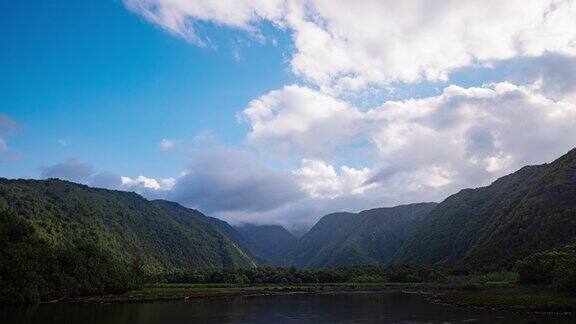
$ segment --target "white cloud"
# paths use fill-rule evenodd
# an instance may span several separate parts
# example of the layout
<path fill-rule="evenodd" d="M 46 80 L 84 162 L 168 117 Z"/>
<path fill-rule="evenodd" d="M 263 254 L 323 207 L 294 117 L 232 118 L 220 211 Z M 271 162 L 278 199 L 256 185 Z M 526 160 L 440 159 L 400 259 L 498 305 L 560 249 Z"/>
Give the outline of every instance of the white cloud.
<path fill-rule="evenodd" d="M 142 175 L 135 178 L 131 178 L 126 176 L 121 176 L 107 171 L 101 172 L 97 172 L 91 164 L 82 162 L 76 159 L 69 159 L 65 161 L 51 166 L 40 168 L 41 173 L 40 178 L 56 178 L 101 188 L 116 190 L 133 191 L 142 195 L 150 199 L 163 198 L 173 187 L 176 183 L 178 179 L 173 177 L 156 179 L 143 176 Z"/>
<path fill-rule="evenodd" d="M 200 45 L 205 45 L 208 41 L 197 33 L 195 25 L 197 21 L 209 21 L 216 24 L 240 29 L 255 33 L 257 32 L 254 24 L 261 20 L 267 20 L 274 21 L 281 17 L 283 0 L 263 0 L 241 1 L 229 0 L 209 1 L 165 0 L 123 0 L 128 8 L 140 14 L 148 20 L 160 26 L 169 32 Z"/>
<path fill-rule="evenodd" d="M 381 203 L 389 201 L 411 202 L 407 199 L 438 199 L 463 187 L 485 184 L 524 165 L 548 162 L 561 155 L 576 145 L 576 104 L 570 92 L 565 92 L 562 98 L 552 99 L 546 96 L 539 82 L 522 86 L 504 82 L 479 87 L 465 88 L 449 85 L 440 96 L 389 102 L 363 113 L 347 104 L 309 89 L 295 87 L 273 92 L 250 104 L 246 112 L 252 124 L 252 131 L 248 137 L 250 143 L 260 147 L 262 143 L 269 147 L 291 147 L 304 157 L 302 167 L 293 171 L 300 188 L 312 198 L 331 198 L 361 193 L 382 198 Z M 342 147 L 353 146 L 359 139 L 372 144 L 373 162 L 364 161 L 369 166 L 360 170 L 342 167 L 339 174 L 327 161 L 307 158 L 318 151 L 324 151 L 327 159 L 341 158 Z M 324 117 L 315 119 L 316 113 Z M 378 188 L 369 186 L 378 184 Z"/>
<path fill-rule="evenodd" d="M 299 153 L 301 164 L 293 167 L 291 172 L 273 170 L 264 163 L 266 156 L 239 149 L 204 149 L 193 152 L 190 167 L 177 178 L 155 179 L 142 176 L 134 178 L 95 174 L 91 168 L 76 162 L 67 165 L 84 166 L 70 174 L 76 177 L 84 177 L 86 183 L 96 184 L 98 178 L 109 187 L 113 185 L 116 189 L 136 191 L 150 198 L 165 197 L 230 221 L 275 222 L 294 227 L 310 225 L 325 213 L 344 210 L 353 211 L 374 207 L 424 201 L 438 201 L 462 188 L 484 185 L 525 165 L 552 161 L 576 145 L 576 103 L 572 87 L 554 93 L 553 99 L 548 94 L 545 78 L 538 78 L 534 83 L 519 85 L 503 82 L 468 88 L 449 86 L 438 96 L 389 102 L 362 112 L 348 103 L 305 87 L 291 86 L 270 93 L 250 103 L 243 114 L 252 128 L 247 143 L 265 153 L 271 148 L 282 148 Z M 359 141 L 372 153 L 372 160 L 361 159 L 365 166 L 360 168 L 333 162 L 355 156 L 342 156 L 341 152 Z M 51 168 L 60 172 L 66 168 Z"/>
<path fill-rule="evenodd" d="M 176 180 L 173 178 L 166 178 L 158 180 L 150 178 L 143 176 L 139 176 L 133 179 L 129 177 L 123 176 L 121 178 L 121 183 L 123 187 L 129 189 L 133 188 L 137 189 L 140 188 L 144 189 L 161 190 L 167 190 L 171 189 L 174 185 Z"/>
<path fill-rule="evenodd" d="M 572 94 L 572 100 L 576 99 L 576 56 L 567 55 L 555 53 L 547 53 L 542 56 L 518 60 L 510 64 L 512 71 L 510 75 L 511 82 L 524 84 L 529 83 L 536 83 L 544 95 L 552 99 L 560 99 Z"/>
<path fill-rule="evenodd" d="M 178 179 L 168 198 L 186 205 L 194 207 L 210 213 L 234 212 L 239 213 L 269 211 L 298 200 L 304 196 L 299 190 L 290 173 L 273 170 L 269 168 L 248 151 L 238 149 L 216 148 L 200 150 L 194 154 L 187 172 Z"/>
<path fill-rule="evenodd" d="M 323 161 L 319 160 L 304 159 L 302 162 L 302 167 L 296 170 L 292 171 L 301 189 L 311 197 L 316 198 L 334 198 L 346 195 L 362 194 L 368 189 L 377 185 L 375 184 L 365 184 L 371 175 L 371 170 L 364 168 L 359 170 L 346 166 L 342 166 L 340 170 L 340 174 L 337 174 L 333 166 L 327 164 Z"/>
<path fill-rule="evenodd" d="M 160 144 L 160 148 L 165 151 L 168 151 L 174 149 L 175 145 L 175 141 L 171 139 L 165 138 L 163 138 Z"/>
<path fill-rule="evenodd" d="M 553 100 L 542 95 L 537 85 L 518 86 L 508 83 L 499 83 L 475 88 L 447 87 L 440 96 L 400 102 L 389 102 L 367 113 L 371 122 L 377 123 L 368 127 L 370 136 L 380 155 L 379 161 L 385 171 L 387 166 L 400 170 L 418 170 L 427 165 L 443 165 L 448 174 L 454 174 L 459 185 L 477 185 L 480 178 L 491 180 L 526 164 L 543 163 L 561 155 L 576 144 L 576 102 L 569 100 Z"/>
<path fill-rule="evenodd" d="M 315 91 L 309 88 L 292 85 L 270 93 L 252 101 L 244 111 L 243 114 L 250 123 L 251 130 L 248 136 L 248 143 L 274 152 L 285 153 L 293 152 L 301 154 L 321 155 L 331 148 L 339 145 L 340 140 L 354 138 L 356 129 L 354 125 L 361 115 L 357 110 L 346 103 Z"/>
<path fill-rule="evenodd" d="M 176 182 L 178 180 L 172 177 L 168 177 L 170 178 L 164 178 L 160 179 L 160 183 L 159 181 L 160 187 L 161 189 L 168 190 L 172 189 Z"/>
<path fill-rule="evenodd" d="M 488 64 L 492 61 L 527 55 L 539 55 L 546 51 L 559 51 L 576 55 L 576 22 L 573 18 L 576 13 L 576 7 L 573 1 L 524 1 L 425 1 L 341 1 L 315 0 L 307 16 L 296 18 L 295 44 L 298 49 L 291 63 L 295 72 L 320 85 L 339 87 L 353 90 L 371 83 L 380 84 L 398 81 L 405 82 L 417 82 L 423 80 L 447 80 L 449 72 L 459 68 L 479 64 Z"/>
<path fill-rule="evenodd" d="M 372 207 L 441 199 L 464 187 L 483 185 L 524 165 L 551 161 L 576 145 L 576 78 L 576 0 L 396 1 L 380 0 L 255 0 L 251 1 L 165 0 L 125 0 L 127 7 L 170 32 L 202 46 L 212 42 L 197 27 L 205 23 L 240 29 L 261 40 L 260 24 L 269 22 L 290 34 L 294 45 L 289 61 L 290 69 L 308 85 L 291 85 L 268 93 L 250 102 L 240 116 L 251 126 L 246 141 L 248 149 L 203 151 L 193 159 L 187 171 L 177 178 L 157 179 L 141 176 L 134 178 L 94 172 L 91 167 L 77 162 L 51 167 L 47 172 L 119 189 L 137 191 L 149 197 L 161 195 L 232 221 L 275 221 L 286 224 L 311 223 L 324 213 L 341 210 L 355 211 Z M 511 61 L 525 61 L 525 66 L 511 81 L 466 88 L 450 84 L 436 96 L 380 103 L 369 109 L 359 109 L 345 99 L 350 91 L 360 94 L 368 88 L 386 89 L 400 83 L 417 83 L 424 80 L 448 81 L 452 72 L 479 66 L 488 67 Z M 290 166 L 291 171 L 277 171 L 264 163 L 270 152 Z M 165 137 L 159 147 L 165 150 L 173 149 L 176 142 Z M 198 143 L 213 143 L 212 133 L 193 140 Z M 301 165 L 293 165 L 281 159 L 286 155 L 299 161 Z M 0 151 L 5 147 L 4 134 L 0 133 Z M 9 120 L 0 116 L 0 127 Z"/>
<path fill-rule="evenodd" d="M 258 22 L 269 21 L 291 32 L 295 48 L 291 61 L 291 67 L 295 73 L 327 90 L 356 90 L 372 84 L 380 85 L 395 82 L 417 82 L 423 80 L 446 80 L 450 72 L 463 67 L 481 64 L 490 64 L 494 61 L 524 56 L 537 56 L 547 52 L 556 52 L 576 56 L 576 2 L 572 0 L 507 0 L 464 1 L 444 0 L 439 1 L 415 0 L 404 1 L 358 0 L 271 0 L 235 1 L 181 0 L 126 0 L 128 7 L 169 31 L 197 43 L 204 43 L 194 28 L 196 22 L 208 22 L 257 33 Z"/>

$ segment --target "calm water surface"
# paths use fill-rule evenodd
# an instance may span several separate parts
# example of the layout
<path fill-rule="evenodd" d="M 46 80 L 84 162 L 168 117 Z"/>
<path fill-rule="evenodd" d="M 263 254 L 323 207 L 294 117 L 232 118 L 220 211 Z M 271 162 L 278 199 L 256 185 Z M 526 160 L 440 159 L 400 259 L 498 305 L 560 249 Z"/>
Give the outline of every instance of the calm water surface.
<path fill-rule="evenodd" d="M 544 315 L 525 315 L 503 312 L 469 309 L 429 303 L 420 295 L 392 293 L 345 293 L 341 294 L 295 295 L 256 297 L 241 297 L 222 299 L 208 299 L 188 301 L 173 301 L 133 304 L 88 305 L 60 304 L 47 304 L 24 307 L 0 308 L 0 323 L 67 324 L 71 323 L 94 324 L 129 324 L 137 323 L 150 324 L 195 323 L 520 323 L 576 323 L 575 317 Z"/>

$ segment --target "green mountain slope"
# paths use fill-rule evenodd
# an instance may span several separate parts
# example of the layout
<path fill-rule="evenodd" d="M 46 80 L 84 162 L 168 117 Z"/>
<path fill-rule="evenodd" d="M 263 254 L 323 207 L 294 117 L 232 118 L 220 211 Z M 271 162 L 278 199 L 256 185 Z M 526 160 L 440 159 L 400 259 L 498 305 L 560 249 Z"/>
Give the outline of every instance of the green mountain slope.
<path fill-rule="evenodd" d="M 299 267 L 331 267 L 389 263 L 397 251 L 419 223 L 434 207 L 436 203 L 423 203 L 387 208 L 381 208 L 364 211 L 357 214 L 351 213 L 337 213 L 326 215 L 306 234 L 299 241 L 295 248 L 291 250 L 289 258 L 291 265 Z"/>
<path fill-rule="evenodd" d="M 14 180 L 0 179 L 0 207 L 7 207 L 28 220 L 34 227 L 39 237 L 56 246 L 69 247 L 81 242 L 91 243 L 109 252 L 116 258 L 127 261 L 138 259 L 142 261 L 148 271 L 195 267 L 220 267 L 253 266 L 253 261 L 229 238 L 211 223 L 207 217 L 197 211 L 185 208 L 177 204 L 163 201 L 149 201 L 134 193 L 91 188 L 86 186 L 59 180 Z"/>
<path fill-rule="evenodd" d="M 279 225 L 264 225 L 244 224 L 240 226 L 235 226 L 235 228 L 242 236 L 247 243 L 248 249 L 254 253 L 262 265 L 275 266 L 280 266 L 286 264 L 285 258 L 288 251 L 295 245 L 297 241 L 296 237 L 289 232 L 283 227 Z"/>
<path fill-rule="evenodd" d="M 576 149 L 550 164 L 525 167 L 514 173 L 499 179 L 487 187 L 464 190 L 448 198 L 434 209 L 417 228 L 412 237 L 397 255 L 394 261 L 408 263 L 429 263 L 450 262 L 459 260 L 471 266 L 482 265 L 489 267 L 499 267 L 509 265 L 515 260 L 534 252 L 556 247 L 572 241 L 576 238 Z"/>

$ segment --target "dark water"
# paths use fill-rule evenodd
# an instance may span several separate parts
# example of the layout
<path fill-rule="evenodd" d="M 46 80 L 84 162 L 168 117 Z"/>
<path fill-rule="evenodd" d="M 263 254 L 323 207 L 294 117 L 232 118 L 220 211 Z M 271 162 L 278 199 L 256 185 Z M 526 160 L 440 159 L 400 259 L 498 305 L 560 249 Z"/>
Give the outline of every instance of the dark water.
<path fill-rule="evenodd" d="M 48 304 L 25 307 L 0 308 L 0 323 L 67 324 L 71 323 L 92 324 L 111 324 L 138 323 L 148 324 L 187 323 L 523 323 L 576 323 L 575 317 L 544 315 L 521 315 L 512 313 L 470 309 L 429 303 L 421 296 L 409 294 L 377 293 L 348 293 L 346 294 L 292 295 L 265 297 L 241 297 L 225 299 L 210 299 L 187 301 L 177 301 L 131 304 L 89 305 L 59 304 Z"/>

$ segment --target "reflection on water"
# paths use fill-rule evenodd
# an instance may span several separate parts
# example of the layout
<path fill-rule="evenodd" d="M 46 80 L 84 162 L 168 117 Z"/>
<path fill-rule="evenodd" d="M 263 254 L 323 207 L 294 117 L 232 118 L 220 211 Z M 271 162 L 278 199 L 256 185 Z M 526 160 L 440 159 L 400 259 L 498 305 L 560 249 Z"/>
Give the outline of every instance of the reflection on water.
<path fill-rule="evenodd" d="M 342 294 L 296 295 L 228 298 L 129 304 L 92 305 L 58 304 L 47 304 L 23 307 L 0 308 L 0 323 L 18 323 L 51 324 L 69 323 L 96 324 L 109 323 L 113 324 L 136 323 L 152 324 L 183 323 L 450 323 L 516 323 L 520 322 L 533 323 L 574 323 L 574 317 L 543 315 L 526 315 L 483 310 L 469 309 L 430 303 L 420 296 L 411 294 L 387 293 L 344 293 Z"/>

